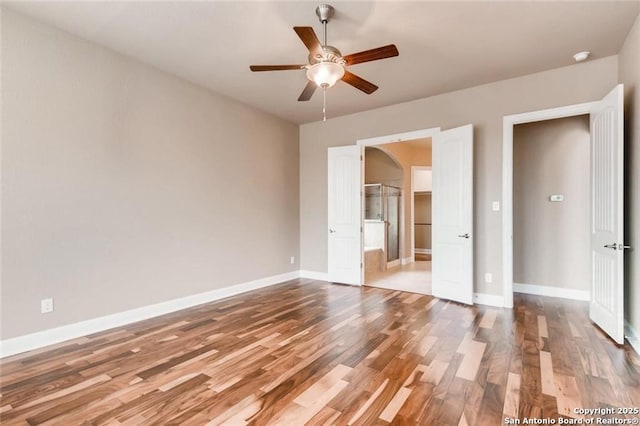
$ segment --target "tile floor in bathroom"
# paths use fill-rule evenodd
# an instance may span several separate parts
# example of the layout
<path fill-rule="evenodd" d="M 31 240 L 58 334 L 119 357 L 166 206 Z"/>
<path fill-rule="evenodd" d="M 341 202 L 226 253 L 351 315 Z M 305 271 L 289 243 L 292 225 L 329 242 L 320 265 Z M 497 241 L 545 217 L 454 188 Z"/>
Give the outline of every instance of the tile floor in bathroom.
<path fill-rule="evenodd" d="M 398 290 L 415 293 L 431 295 L 431 261 L 417 261 L 412 263 L 395 267 L 382 272 L 375 273 L 368 275 L 365 284 L 368 286 L 393 290 Z"/>

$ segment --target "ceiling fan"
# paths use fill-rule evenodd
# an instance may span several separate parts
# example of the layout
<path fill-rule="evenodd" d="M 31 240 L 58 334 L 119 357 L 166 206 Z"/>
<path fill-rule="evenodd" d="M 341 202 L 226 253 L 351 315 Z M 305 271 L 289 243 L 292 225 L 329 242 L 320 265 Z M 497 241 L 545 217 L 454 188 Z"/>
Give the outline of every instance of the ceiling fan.
<path fill-rule="evenodd" d="M 344 56 L 338 49 L 327 44 L 327 23 L 336 11 L 331 5 L 321 4 L 316 9 L 316 14 L 324 27 L 324 42 L 321 44 L 312 27 L 303 27 L 297 26 L 293 28 L 296 33 L 305 45 L 309 51 L 308 64 L 286 65 L 251 65 L 250 70 L 255 72 L 262 71 L 297 70 L 305 70 L 308 81 L 297 101 L 309 101 L 318 86 L 324 89 L 331 87 L 340 79 L 367 94 L 371 94 L 378 89 L 376 85 L 354 74 L 346 69 L 352 65 L 393 57 L 399 54 L 396 46 L 392 44 Z"/>

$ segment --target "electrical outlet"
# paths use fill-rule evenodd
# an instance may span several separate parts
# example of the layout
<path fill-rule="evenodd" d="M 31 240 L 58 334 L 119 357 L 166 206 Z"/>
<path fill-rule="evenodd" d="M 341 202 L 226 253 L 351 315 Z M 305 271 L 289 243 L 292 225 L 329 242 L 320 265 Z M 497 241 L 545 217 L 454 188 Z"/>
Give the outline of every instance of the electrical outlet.
<path fill-rule="evenodd" d="M 500 202 L 498 201 L 493 201 L 492 204 L 492 210 L 495 211 L 499 211 L 500 209 Z"/>
<path fill-rule="evenodd" d="M 48 298 L 46 299 L 42 299 L 41 302 L 41 313 L 48 313 L 53 312 L 54 308 L 53 302 L 53 298 Z"/>
<path fill-rule="evenodd" d="M 488 283 L 492 283 L 492 274 L 490 273 L 485 273 L 485 282 Z"/>
<path fill-rule="evenodd" d="M 290 258 L 290 263 L 293 264 L 295 263 L 295 258 L 296 257 L 292 256 Z"/>

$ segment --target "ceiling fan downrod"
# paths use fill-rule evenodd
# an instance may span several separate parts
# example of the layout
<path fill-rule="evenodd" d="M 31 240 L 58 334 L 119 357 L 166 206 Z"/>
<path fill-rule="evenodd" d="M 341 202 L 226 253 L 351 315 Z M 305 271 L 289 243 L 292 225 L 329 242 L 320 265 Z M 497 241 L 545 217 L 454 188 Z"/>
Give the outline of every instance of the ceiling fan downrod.
<path fill-rule="evenodd" d="M 322 48 L 323 54 L 322 62 L 326 60 L 326 55 L 328 43 L 327 40 L 327 25 L 330 18 L 334 15 L 335 11 L 334 7 L 328 4 L 320 4 L 316 9 L 316 14 L 323 25 L 324 35 Z M 325 83 L 321 85 L 323 92 L 323 106 L 322 110 L 323 114 L 323 122 L 326 122 L 326 90 L 329 85 Z"/>
<path fill-rule="evenodd" d="M 324 39 L 323 46 L 327 46 L 327 24 L 329 20 L 335 13 L 334 7 L 328 4 L 320 4 L 316 9 L 316 14 L 323 25 L 324 31 Z"/>

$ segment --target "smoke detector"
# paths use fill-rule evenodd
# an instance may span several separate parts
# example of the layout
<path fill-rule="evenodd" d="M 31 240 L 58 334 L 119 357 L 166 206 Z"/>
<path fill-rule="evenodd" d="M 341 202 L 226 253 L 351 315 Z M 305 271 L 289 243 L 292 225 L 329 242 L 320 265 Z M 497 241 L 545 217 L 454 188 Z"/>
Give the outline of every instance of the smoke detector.
<path fill-rule="evenodd" d="M 580 62 L 584 61 L 589 58 L 590 52 L 588 51 L 582 51 L 573 55 L 573 57 L 576 62 Z"/>

